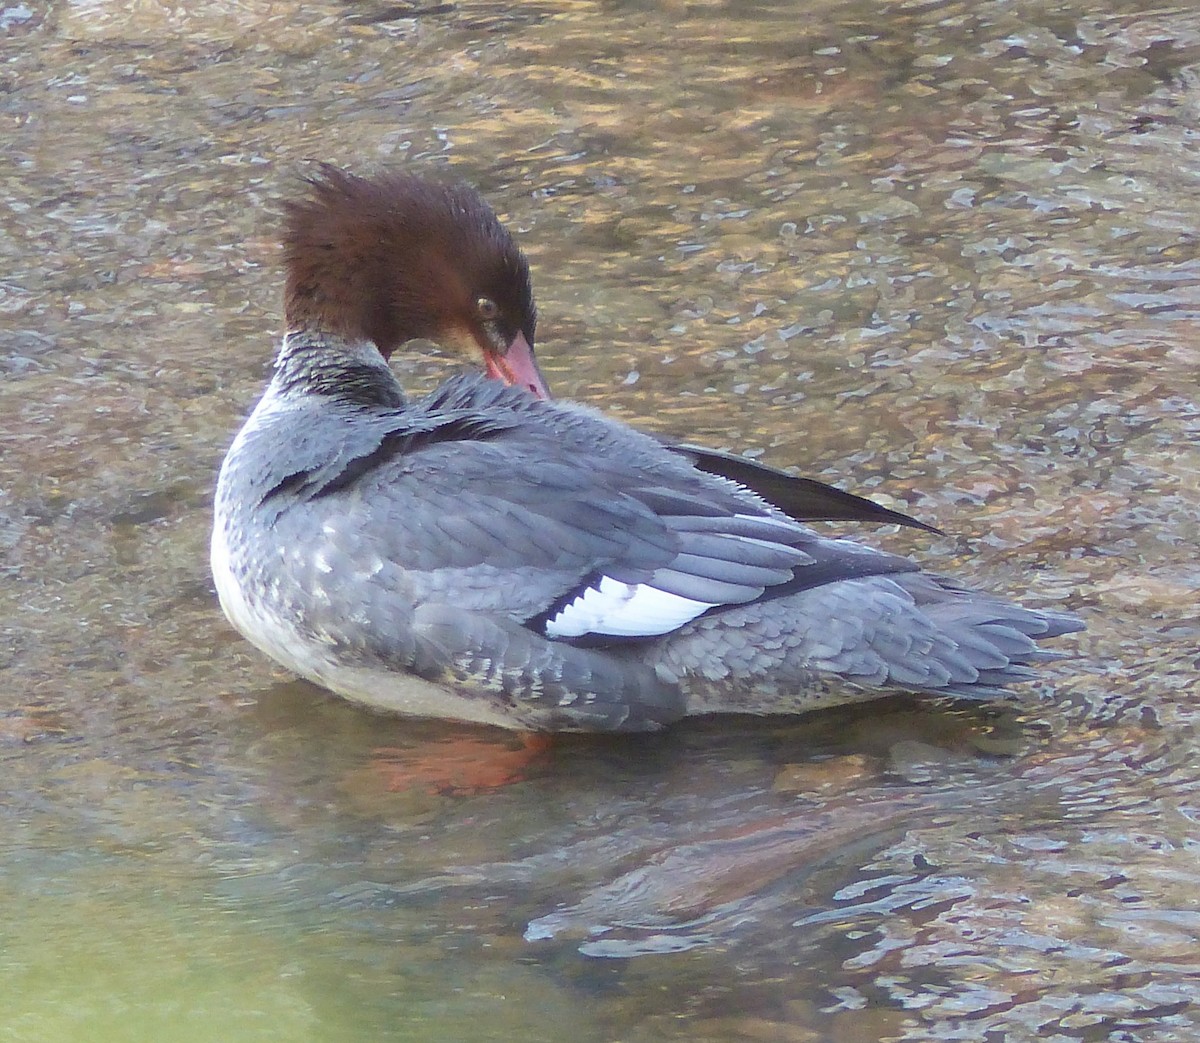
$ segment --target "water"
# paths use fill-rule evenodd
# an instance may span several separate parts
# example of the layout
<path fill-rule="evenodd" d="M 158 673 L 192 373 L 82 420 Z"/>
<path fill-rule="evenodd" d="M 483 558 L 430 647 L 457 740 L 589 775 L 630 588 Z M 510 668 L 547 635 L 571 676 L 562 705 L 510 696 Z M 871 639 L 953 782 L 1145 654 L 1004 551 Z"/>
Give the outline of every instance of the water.
<path fill-rule="evenodd" d="M 762 1040 L 1173 1040 L 1200 1037 L 1195 716 L 1200 458 L 1197 450 L 1200 14 L 1187 6 L 1057 3 L 626 3 L 459 4 L 410 17 L 389 3 L 126 5 L 100 2 L 0 7 L 5 158 L 0 168 L 0 630 L 12 655 L 0 665 L 0 901 L 1 1040 Z M 443 724 L 375 719 L 277 672 L 222 622 L 205 565 L 210 491 L 225 446 L 260 389 L 279 324 L 278 207 L 312 160 L 452 173 L 479 186 L 518 232 L 536 274 L 541 359 L 553 387 L 655 432 L 750 452 L 914 513 L 951 534 L 872 534 L 974 584 L 1084 613 L 1090 628 L 1017 706 L 990 709 L 903 698 L 788 722 L 692 722 L 655 738 L 572 738 L 527 758 L 513 740 Z M 478 791 L 467 741 L 499 744 L 520 782 Z M 430 358 L 396 360 L 407 384 L 428 388 L 445 368 Z"/>

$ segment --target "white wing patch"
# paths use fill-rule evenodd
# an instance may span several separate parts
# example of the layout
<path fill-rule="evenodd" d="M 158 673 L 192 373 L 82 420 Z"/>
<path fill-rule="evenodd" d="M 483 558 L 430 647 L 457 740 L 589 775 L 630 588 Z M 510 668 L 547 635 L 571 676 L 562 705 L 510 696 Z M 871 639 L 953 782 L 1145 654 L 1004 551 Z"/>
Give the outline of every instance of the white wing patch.
<path fill-rule="evenodd" d="M 629 584 L 601 576 L 599 583 L 590 587 L 547 622 L 544 632 L 551 637 L 577 637 L 589 634 L 629 637 L 654 636 L 669 633 L 716 605 L 669 593 L 644 584 Z"/>

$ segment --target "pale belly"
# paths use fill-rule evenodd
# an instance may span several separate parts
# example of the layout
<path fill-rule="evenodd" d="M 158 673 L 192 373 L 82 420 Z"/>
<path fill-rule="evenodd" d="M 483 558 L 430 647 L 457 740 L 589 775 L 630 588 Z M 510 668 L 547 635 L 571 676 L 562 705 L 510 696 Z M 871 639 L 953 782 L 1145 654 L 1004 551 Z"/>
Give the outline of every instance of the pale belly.
<path fill-rule="evenodd" d="M 512 729 L 528 728 L 528 723 L 512 717 L 494 697 L 478 694 L 463 694 L 448 687 L 402 672 L 347 663 L 336 657 L 335 648 L 300 632 L 289 620 L 247 596 L 237 576 L 226 540 L 224 526 L 219 520 L 214 527 L 211 548 L 212 573 L 222 609 L 231 623 L 243 636 L 273 660 L 298 675 L 349 700 L 379 712 L 458 720 Z"/>

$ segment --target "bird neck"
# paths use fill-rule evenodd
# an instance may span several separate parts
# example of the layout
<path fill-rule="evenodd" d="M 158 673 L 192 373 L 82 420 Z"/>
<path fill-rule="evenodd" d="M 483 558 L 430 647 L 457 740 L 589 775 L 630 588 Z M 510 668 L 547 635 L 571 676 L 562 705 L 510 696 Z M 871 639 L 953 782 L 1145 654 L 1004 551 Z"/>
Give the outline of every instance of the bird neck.
<path fill-rule="evenodd" d="M 373 343 L 313 330 L 295 330 L 286 334 L 276 359 L 272 385 L 277 395 L 286 396 L 301 394 L 326 396 L 352 405 L 396 408 L 405 405 L 404 392 L 399 382 Z"/>

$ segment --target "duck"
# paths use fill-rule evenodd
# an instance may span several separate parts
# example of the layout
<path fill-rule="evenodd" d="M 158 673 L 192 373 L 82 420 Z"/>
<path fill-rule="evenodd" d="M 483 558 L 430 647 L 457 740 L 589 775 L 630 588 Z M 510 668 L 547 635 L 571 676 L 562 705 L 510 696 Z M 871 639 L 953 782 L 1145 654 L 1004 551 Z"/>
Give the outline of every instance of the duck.
<path fill-rule="evenodd" d="M 363 176 L 324 164 L 284 206 L 285 331 L 267 388 L 234 439 L 220 469 L 214 501 L 210 563 L 221 608 L 236 631 L 285 669 L 370 710 L 536 732 L 653 732 L 689 716 L 796 714 L 905 692 L 978 700 L 1012 697 L 1011 685 L 1036 679 L 1039 665 L 1064 656 L 1041 644 L 1084 627 L 1070 612 L 1027 607 L 928 571 L 911 558 L 812 528 L 810 521 L 891 522 L 938 530 L 859 496 L 722 452 L 664 442 L 587 406 L 552 398 L 535 356 L 536 309 L 527 259 L 478 191 L 395 170 Z M 423 397 L 408 394 L 388 362 L 397 350 L 429 350 L 429 342 L 469 363 Z"/>

